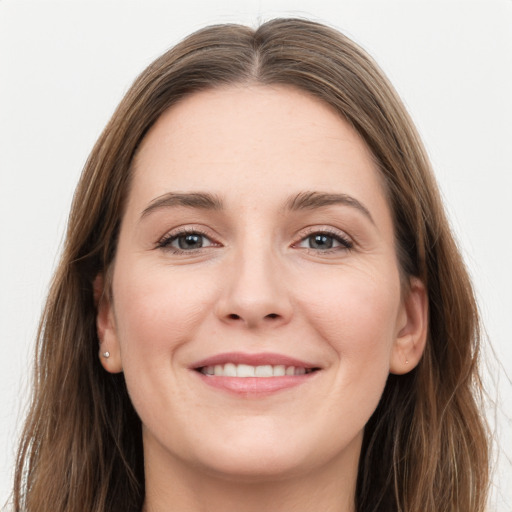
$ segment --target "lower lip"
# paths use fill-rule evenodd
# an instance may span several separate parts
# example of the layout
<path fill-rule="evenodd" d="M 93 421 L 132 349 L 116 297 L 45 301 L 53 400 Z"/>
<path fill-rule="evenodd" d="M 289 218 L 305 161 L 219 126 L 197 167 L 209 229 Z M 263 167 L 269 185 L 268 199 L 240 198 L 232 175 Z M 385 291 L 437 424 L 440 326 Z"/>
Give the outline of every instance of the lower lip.
<path fill-rule="evenodd" d="M 222 390 L 239 395 L 266 395 L 299 386 L 315 378 L 319 371 L 317 371 L 301 375 L 274 377 L 228 377 L 208 375 L 195 371 L 204 383 L 214 388 Z"/>

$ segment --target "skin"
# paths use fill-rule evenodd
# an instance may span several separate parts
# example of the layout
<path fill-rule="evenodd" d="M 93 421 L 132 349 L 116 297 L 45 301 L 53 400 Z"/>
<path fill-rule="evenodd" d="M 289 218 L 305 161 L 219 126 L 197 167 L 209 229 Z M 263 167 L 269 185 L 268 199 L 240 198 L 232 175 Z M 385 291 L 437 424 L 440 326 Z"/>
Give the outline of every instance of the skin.
<path fill-rule="evenodd" d="M 146 471 L 146 511 L 222 511 L 291 510 L 353 511 L 356 476 L 364 426 L 379 402 L 388 374 L 409 372 L 420 359 L 426 336 L 426 291 L 420 282 L 411 278 L 406 294 L 402 289 L 395 250 L 392 218 L 381 179 L 366 144 L 342 118 L 317 99 L 291 88 L 239 85 L 196 93 L 164 113 L 145 138 L 134 160 L 134 177 L 122 223 L 112 278 L 112 299 L 99 302 L 97 322 L 102 351 L 111 352 L 102 362 L 108 372 L 124 372 L 131 399 L 142 421 Z M 313 363 L 321 369 L 301 384 L 270 393 L 232 393 L 209 386 L 191 366 L 199 360 L 224 352 L 260 353 L 273 352 Z M 210 193 L 222 202 L 222 209 L 156 204 L 166 193 Z M 341 203 L 290 210 L 290 201 L 306 191 L 351 196 L 362 207 Z M 183 230 L 199 233 L 200 248 L 178 250 Z M 326 244 L 314 245 L 318 233 L 324 234 Z M 103 279 L 99 275 L 95 286 L 101 291 Z"/>

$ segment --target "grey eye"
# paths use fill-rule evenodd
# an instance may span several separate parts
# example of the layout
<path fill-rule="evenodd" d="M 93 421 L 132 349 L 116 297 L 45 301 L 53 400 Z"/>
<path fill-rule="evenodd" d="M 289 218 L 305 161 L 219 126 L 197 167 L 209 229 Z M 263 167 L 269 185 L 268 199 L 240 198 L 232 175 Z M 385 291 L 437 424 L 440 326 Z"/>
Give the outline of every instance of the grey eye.
<path fill-rule="evenodd" d="M 330 249 L 334 246 L 335 242 L 334 237 L 324 234 L 318 234 L 311 235 L 307 239 L 309 244 L 309 248 L 320 250 Z"/>
<path fill-rule="evenodd" d="M 215 245 L 207 236 L 199 232 L 183 232 L 167 236 L 157 246 L 164 249 L 171 249 L 177 252 L 188 252 Z"/>
<path fill-rule="evenodd" d="M 189 250 L 202 248 L 205 244 L 206 237 L 203 235 L 194 233 L 190 234 L 181 235 L 175 238 L 170 245 L 178 248 L 182 250 Z"/>
<path fill-rule="evenodd" d="M 301 240 L 297 246 L 297 247 L 310 249 L 318 251 L 325 251 L 338 248 L 343 249 L 348 249 L 352 247 L 352 242 L 340 235 L 328 233 L 329 232 L 318 232 L 309 235 Z"/>

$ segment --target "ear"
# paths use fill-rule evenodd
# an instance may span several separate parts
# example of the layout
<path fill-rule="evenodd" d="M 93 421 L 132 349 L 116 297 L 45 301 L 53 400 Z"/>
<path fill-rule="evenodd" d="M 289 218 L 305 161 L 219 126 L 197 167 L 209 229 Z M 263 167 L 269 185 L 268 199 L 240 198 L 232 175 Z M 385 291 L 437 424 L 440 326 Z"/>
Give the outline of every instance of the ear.
<path fill-rule="evenodd" d="M 103 274 L 98 274 L 94 280 L 93 285 L 94 300 L 96 308 L 96 325 L 99 342 L 99 355 L 100 361 L 105 370 L 111 373 L 120 373 L 122 370 L 122 366 L 120 349 L 115 321 L 115 317 L 112 305 L 111 296 L 105 289 L 105 280 Z"/>
<path fill-rule="evenodd" d="M 398 375 L 407 373 L 417 366 L 420 360 L 424 350 L 427 338 L 428 328 L 428 294 L 425 286 L 422 281 L 416 278 L 411 278 L 407 296 L 403 299 L 397 325 L 397 334 L 391 355 L 390 368 L 390 372 Z"/>

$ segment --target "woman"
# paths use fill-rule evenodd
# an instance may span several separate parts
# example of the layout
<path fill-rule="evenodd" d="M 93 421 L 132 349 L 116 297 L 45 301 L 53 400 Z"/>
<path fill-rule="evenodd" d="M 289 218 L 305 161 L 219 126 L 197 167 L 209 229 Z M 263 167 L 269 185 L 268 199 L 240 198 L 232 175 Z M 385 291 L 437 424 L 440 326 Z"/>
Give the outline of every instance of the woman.
<path fill-rule="evenodd" d="M 216 26 L 197 32 L 155 61 L 134 83 L 95 146 L 76 191 L 64 250 L 41 323 L 35 393 L 19 453 L 14 497 L 16 510 L 91 511 L 189 510 L 484 511 L 488 481 L 488 453 L 486 431 L 478 403 L 478 318 L 470 281 L 453 240 L 425 152 L 404 107 L 374 62 L 350 40 L 325 26 L 301 20 L 273 20 L 254 30 L 240 26 Z"/>

